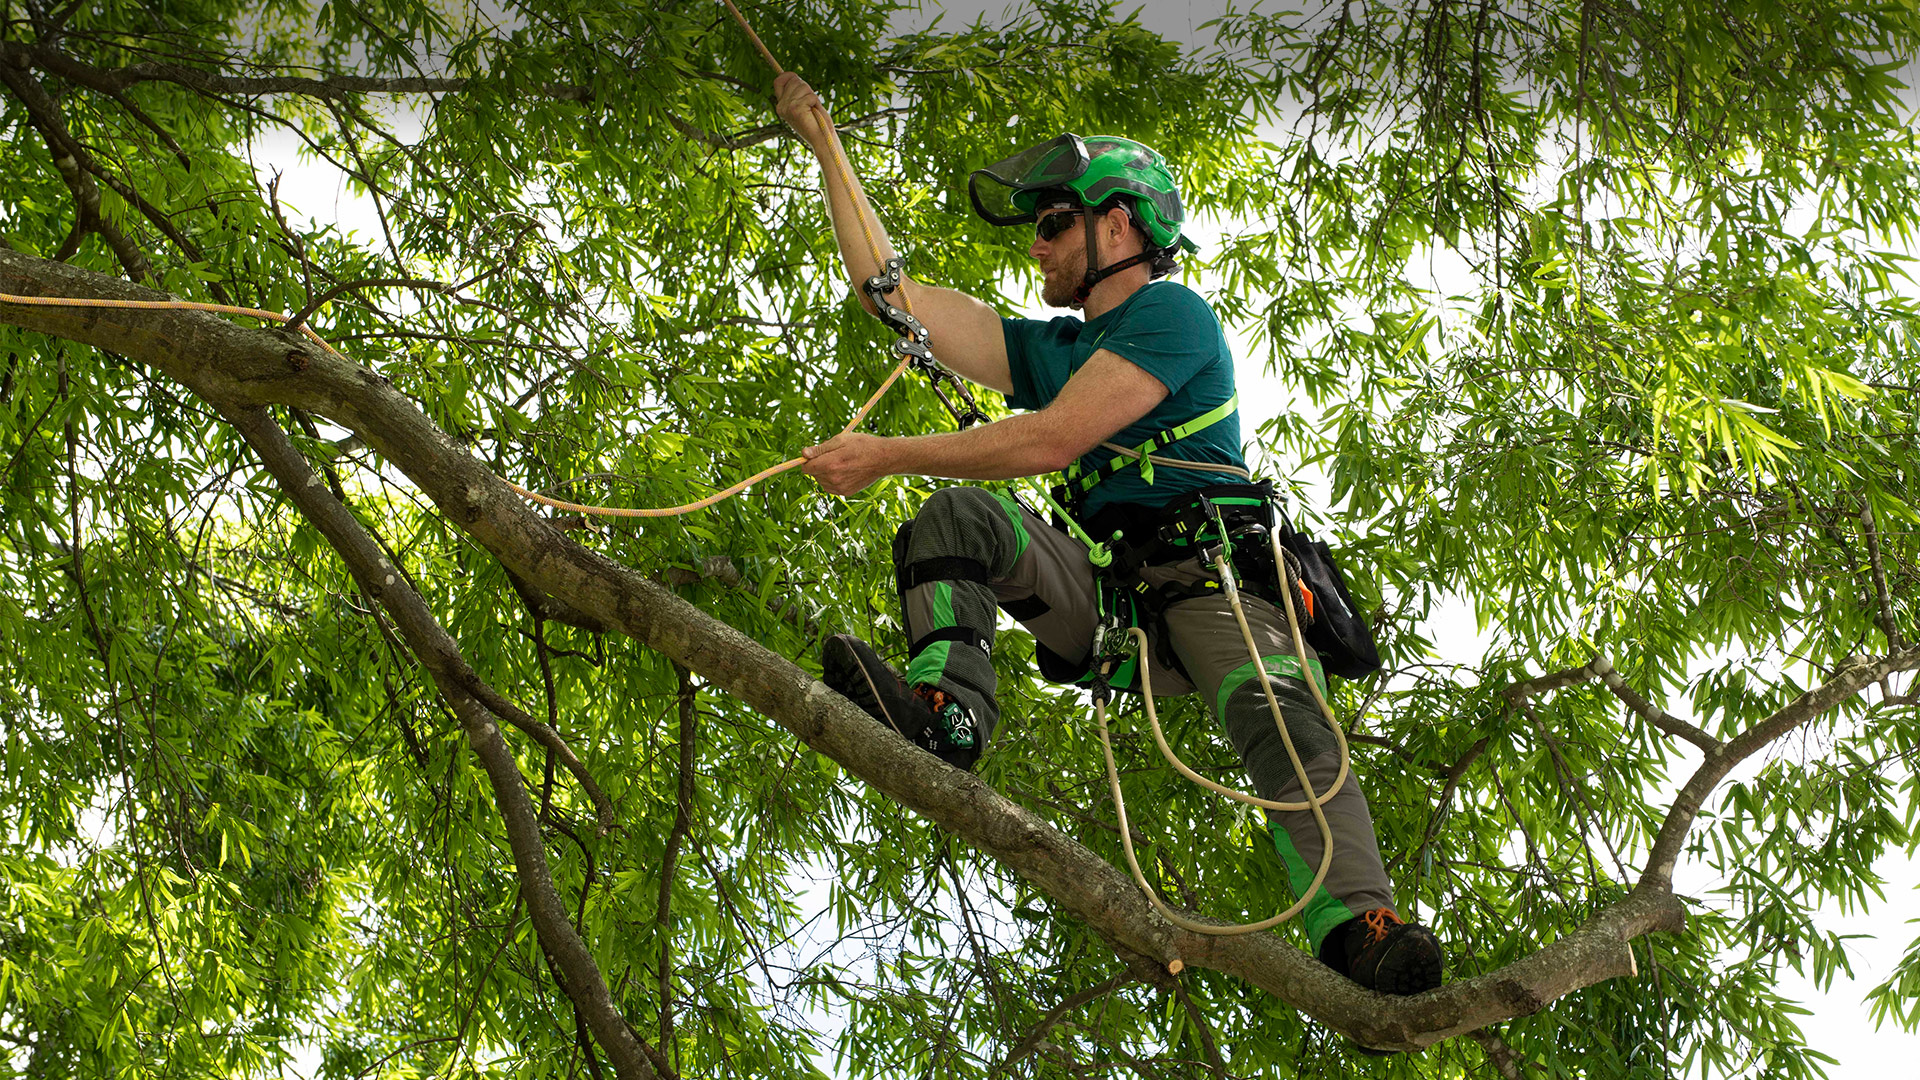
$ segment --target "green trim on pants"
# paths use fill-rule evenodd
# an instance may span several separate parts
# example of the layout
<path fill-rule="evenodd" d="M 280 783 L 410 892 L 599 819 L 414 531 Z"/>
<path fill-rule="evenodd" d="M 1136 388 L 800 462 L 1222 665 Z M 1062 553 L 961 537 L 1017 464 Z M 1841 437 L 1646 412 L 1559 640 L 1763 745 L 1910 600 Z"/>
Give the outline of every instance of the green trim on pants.
<path fill-rule="evenodd" d="M 939 685 L 944 674 L 953 641 L 937 641 L 911 659 L 905 679 L 908 685 Z M 933 590 L 931 604 L 934 626 L 928 630 L 950 628 L 957 625 L 953 603 L 953 588 L 949 581 L 932 582 Z"/>
<path fill-rule="evenodd" d="M 1023 509 L 1014 498 L 998 492 L 993 492 L 994 497 L 1002 504 L 1016 536 L 1016 545 L 1013 561 L 1017 562 L 1029 547 L 1030 537 L 1025 526 Z"/>
<path fill-rule="evenodd" d="M 1314 894 L 1301 914 L 1301 919 L 1310 941 L 1311 953 L 1318 955 L 1322 942 L 1330 931 L 1354 917 L 1346 904 L 1332 896 L 1323 884 Z M 1294 845 L 1286 830 L 1270 823 L 1269 832 L 1287 873 L 1290 884 L 1296 896 L 1303 896 L 1312 884 L 1316 868 L 1308 866 Z"/>
<path fill-rule="evenodd" d="M 1323 884 L 1310 898 L 1301 916 L 1315 955 L 1328 932 L 1354 917 L 1347 905 L 1333 896 Z M 1305 896 L 1314 879 L 1316 868 L 1307 864 L 1285 829 L 1269 822 L 1269 830 L 1296 897 Z M 1237 690 L 1256 678 L 1256 665 L 1250 660 L 1222 679 L 1216 694 L 1215 715 L 1224 719 L 1227 699 Z M 1298 657 L 1289 653 L 1262 657 L 1269 676 L 1302 680 L 1304 671 Z M 1326 682 L 1321 663 L 1316 658 L 1309 660 L 1306 667 L 1325 694 Z"/>
<path fill-rule="evenodd" d="M 1228 674 L 1221 682 L 1215 694 L 1214 713 L 1217 717 L 1224 716 L 1225 704 L 1231 693 L 1250 680 L 1255 679 L 1255 665 L 1251 660 Z M 1298 656 L 1288 654 L 1263 657 L 1267 673 L 1272 676 L 1305 680 Z M 1328 696 L 1329 692 L 1322 664 L 1316 657 L 1308 661 L 1308 667 L 1323 696 Z"/>

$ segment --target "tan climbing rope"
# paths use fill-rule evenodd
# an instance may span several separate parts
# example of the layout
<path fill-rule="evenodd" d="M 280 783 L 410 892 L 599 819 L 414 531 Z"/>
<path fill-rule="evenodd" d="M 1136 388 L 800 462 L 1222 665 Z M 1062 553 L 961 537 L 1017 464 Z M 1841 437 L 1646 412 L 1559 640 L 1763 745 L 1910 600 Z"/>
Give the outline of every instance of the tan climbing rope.
<path fill-rule="evenodd" d="M 1275 530 L 1268 530 L 1275 563 L 1282 578 L 1281 592 L 1288 624 L 1304 681 L 1335 735 L 1341 767 L 1324 794 L 1317 794 L 1292 740 L 1245 613 L 1224 546 L 1215 556 L 1215 567 L 1233 611 L 1286 752 L 1306 799 L 1299 801 L 1266 800 L 1220 785 L 1197 774 L 1173 753 L 1158 722 L 1151 689 L 1147 634 L 1136 626 L 1127 631 L 1138 652 L 1143 705 L 1158 749 L 1180 774 L 1203 787 L 1243 803 L 1280 811 L 1310 811 L 1322 840 L 1322 856 L 1311 883 L 1288 908 L 1264 920 L 1245 924 L 1222 924 L 1197 921 L 1168 906 L 1146 880 L 1137 860 L 1110 737 L 1104 701 L 1096 701 L 1096 722 L 1125 858 L 1134 880 L 1155 909 L 1172 924 L 1197 933 L 1218 936 L 1246 934 L 1269 930 L 1297 916 L 1321 887 L 1330 868 L 1333 850 L 1332 834 L 1322 806 L 1342 789 L 1351 766 L 1346 736 L 1310 669 L 1292 595 L 1294 582 Z"/>

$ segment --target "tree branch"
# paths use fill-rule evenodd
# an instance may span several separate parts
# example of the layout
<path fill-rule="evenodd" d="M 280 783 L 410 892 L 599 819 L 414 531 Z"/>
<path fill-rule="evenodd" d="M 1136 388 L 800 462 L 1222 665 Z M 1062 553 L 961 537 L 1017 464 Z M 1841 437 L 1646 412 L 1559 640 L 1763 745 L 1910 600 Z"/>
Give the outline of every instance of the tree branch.
<path fill-rule="evenodd" d="M 48 46 L 0 42 L 0 66 L 36 67 L 83 86 L 109 94 L 148 82 L 171 83 L 202 94 L 247 96 L 290 95 L 335 99 L 367 94 L 444 94 L 461 92 L 479 80 L 464 78 L 406 77 L 381 78 L 349 75 L 305 76 L 231 76 L 166 62 L 147 62 L 116 68 L 98 68 Z M 536 89 L 542 96 L 566 101 L 585 101 L 593 98 L 590 87 L 551 83 Z"/>
<path fill-rule="evenodd" d="M 1580 665 L 1538 677 L 1528 681 L 1514 684 L 1500 691 L 1501 697 L 1517 705 L 1525 699 L 1589 680 L 1595 675 L 1590 665 Z"/>
<path fill-rule="evenodd" d="M 1703 730 L 1666 712 L 1628 686 L 1614 668 L 1608 658 L 1597 655 L 1587 667 L 1614 695 L 1650 724 L 1666 733 L 1694 744 L 1710 757 L 1723 751 L 1723 743 Z"/>
<path fill-rule="evenodd" d="M 1527 1074 L 1521 1058 L 1489 1028 L 1470 1033 L 1472 1038 L 1480 1046 L 1487 1060 L 1499 1073 L 1504 1080 L 1525 1080 Z"/>
<path fill-rule="evenodd" d="M 55 168 L 75 197 L 76 218 L 72 233 L 60 250 L 60 261 L 77 253 L 81 238 L 89 231 L 101 237 L 109 246 L 130 278 L 143 281 L 151 276 L 151 267 L 144 252 L 113 222 L 102 215 L 99 188 L 80 163 L 85 154 L 60 117 L 58 107 L 39 82 L 6 55 L 0 53 L 0 80 L 26 108 L 29 118 L 47 145 Z"/>
<path fill-rule="evenodd" d="M 1911 647 L 1874 660 L 1850 656 L 1824 684 L 1805 692 L 1729 742 L 1720 753 L 1708 756 L 1677 794 L 1668 815 L 1652 843 L 1636 894 L 1649 890 L 1670 892 L 1672 871 L 1693 822 L 1708 795 L 1735 765 L 1799 726 L 1824 713 L 1891 674 L 1920 668 L 1920 647 Z"/>
<path fill-rule="evenodd" d="M 678 734 L 677 793 L 675 818 L 665 845 L 662 863 L 656 924 L 660 940 L 658 975 L 660 1047 L 664 1053 L 673 1046 L 673 998 L 671 982 L 672 929 L 671 914 L 672 887 L 681 845 L 690 829 L 694 794 L 694 769 L 698 716 L 696 690 L 690 670 L 675 663 L 674 669 L 679 685 L 677 698 L 679 727 Z"/>
<path fill-rule="evenodd" d="M 1863 537 L 1867 542 L 1872 581 L 1874 587 L 1878 608 L 1877 619 L 1891 649 L 1901 649 L 1905 643 L 1896 621 L 1887 582 L 1871 504 L 1870 502 L 1863 505 L 1860 518 Z"/>
<path fill-rule="evenodd" d="M 1655 727 L 1668 734 L 1693 743 L 1709 755 L 1720 752 L 1722 743 L 1701 729 L 1667 713 L 1627 686 L 1606 657 L 1597 654 L 1588 664 L 1565 669 L 1509 686 L 1500 692 L 1501 697 L 1517 705 L 1523 705 L 1531 697 L 1597 678 L 1633 711 Z"/>
<path fill-rule="evenodd" d="M 1229 1075 L 1210 1028 L 1201 1010 L 1197 1008 L 1186 991 L 1183 978 L 1174 981 L 1174 991 L 1179 1001 L 1198 1033 L 1211 1070 L 1222 1080 L 1228 1080 Z"/>
<path fill-rule="evenodd" d="M 469 689 L 461 674 L 467 668 L 456 644 L 345 506 L 334 498 L 276 422 L 260 407 L 226 407 L 215 401 L 222 414 L 246 440 L 297 507 L 339 553 L 359 586 L 383 604 L 455 713 L 488 774 L 506 826 L 521 886 L 541 944 L 551 952 L 562 991 L 581 1007 L 597 1039 L 613 1059 L 620 1077 L 654 1080 L 658 1073 L 612 1000 L 593 957 L 571 925 L 548 868 L 536 814 L 518 766 L 485 705 Z"/>
<path fill-rule="evenodd" d="M 1107 995 L 1133 980 L 1131 972 L 1123 971 L 1104 982 L 1070 995 L 1042 1018 L 1032 1031 L 1019 1042 L 995 1071 L 1000 1072 L 1006 1071 L 1037 1049 L 1051 1031 L 1065 1015 Z"/>

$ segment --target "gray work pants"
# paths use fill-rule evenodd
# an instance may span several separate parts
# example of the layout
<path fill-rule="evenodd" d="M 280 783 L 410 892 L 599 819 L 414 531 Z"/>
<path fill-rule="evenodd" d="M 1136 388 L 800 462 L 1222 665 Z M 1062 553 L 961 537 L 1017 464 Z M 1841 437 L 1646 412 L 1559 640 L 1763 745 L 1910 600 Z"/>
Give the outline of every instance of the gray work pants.
<path fill-rule="evenodd" d="M 1047 649 L 1068 661 L 1085 664 L 1097 618 L 1096 582 L 1085 548 L 1012 500 L 981 487 L 941 488 L 930 497 L 895 547 L 911 656 L 907 681 L 941 686 L 972 710 L 984 741 L 998 718 L 994 672 L 981 644 L 991 648 L 998 607 L 1016 618 Z M 1158 663 L 1156 646 L 1146 659 L 1156 697 L 1199 692 L 1239 753 L 1256 794 L 1272 800 L 1299 801 L 1303 790 L 1286 754 L 1229 599 L 1216 593 L 1174 603 L 1166 609 L 1164 633 L 1185 674 Z M 1364 911 L 1394 905 L 1365 798 L 1351 771 L 1338 793 L 1322 806 L 1334 838 L 1334 857 L 1327 876 L 1302 915 L 1315 951 L 1331 929 Z M 1335 738 L 1306 685 L 1284 612 L 1243 591 L 1241 602 L 1291 737 L 1316 791 L 1325 790 L 1339 770 Z M 1274 839 L 1296 894 L 1310 885 L 1323 848 L 1311 813 L 1267 811 Z M 1142 568 L 1137 576 L 1152 587 L 1218 581 L 1212 568 L 1193 559 Z"/>

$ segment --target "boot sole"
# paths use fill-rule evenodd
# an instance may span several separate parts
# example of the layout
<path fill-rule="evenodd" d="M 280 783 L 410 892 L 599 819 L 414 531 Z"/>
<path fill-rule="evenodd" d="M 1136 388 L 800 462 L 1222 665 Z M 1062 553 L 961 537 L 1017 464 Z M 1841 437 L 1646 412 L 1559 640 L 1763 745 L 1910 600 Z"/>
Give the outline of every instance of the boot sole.
<path fill-rule="evenodd" d="M 1444 964 L 1437 940 L 1431 937 L 1409 934 L 1382 958 L 1376 969 L 1376 991 L 1399 996 L 1411 996 L 1436 988 L 1442 984 Z"/>
<path fill-rule="evenodd" d="M 872 716 L 904 736 L 898 725 L 883 707 L 878 685 L 861 652 L 856 639 L 846 635 L 834 635 L 827 640 L 822 651 L 823 681 L 831 688 L 846 697 Z M 897 678 L 888 670 L 888 678 Z"/>

